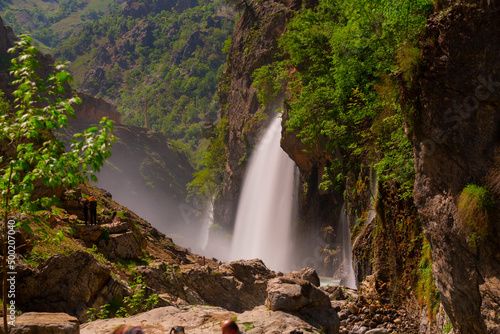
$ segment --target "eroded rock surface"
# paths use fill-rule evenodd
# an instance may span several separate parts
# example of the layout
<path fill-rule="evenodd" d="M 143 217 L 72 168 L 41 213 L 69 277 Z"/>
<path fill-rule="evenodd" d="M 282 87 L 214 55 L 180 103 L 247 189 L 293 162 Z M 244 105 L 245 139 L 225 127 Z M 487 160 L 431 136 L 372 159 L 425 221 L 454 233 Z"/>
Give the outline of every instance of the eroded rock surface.
<path fill-rule="evenodd" d="M 431 18 L 427 27 L 420 81 L 420 107 L 415 134 L 415 164 L 416 168 L 415 199 L 423 224 L 424 232 L 432 247 L 433 271 L 435 282 L 440 294 L 441 301 L 457 333 L 494 333 L 500 331 L 500 290 L 499 286 L 500 268 L 500 205 L 498 201 L 498 189 L 494 185 L 499 179 L 498 166 L 500 147 L 500 44 L 500 7 L 494 2 L 482 2 L 474 1 L 469 4 L 457 3 Z M 476 215 L 474 223 L 469 225 L 459 214 L 457 204 L 462 191 L 469 183 L 491 189 L 492 206 L 487 211 L 487 219 L 480 220 Z"/>

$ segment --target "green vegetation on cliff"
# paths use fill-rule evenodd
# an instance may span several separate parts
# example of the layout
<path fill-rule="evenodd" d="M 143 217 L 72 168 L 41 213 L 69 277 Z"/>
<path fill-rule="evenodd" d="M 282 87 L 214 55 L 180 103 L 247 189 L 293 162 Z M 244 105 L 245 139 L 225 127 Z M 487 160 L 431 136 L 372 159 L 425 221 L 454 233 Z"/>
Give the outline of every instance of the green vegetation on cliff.
<path fill-rule="evenodd" d="M 319 142 L 326 143 L 324 149 L 331 158 L 331 166 L 327 168 L 322 188 L 343 185 L 347 177 L 356 179 L 361 167 L 369 165 L 376 166 L 380 179 L 396 181 L 410 189 L 414 172 L 412 148 L 410 138 L 412 129 L 412 111 L 411 102 L 401 100 L 399 86 L 411 89 L 411 81 L 418 63 L 420 52 L 416 45 L 432 7 L 432 2 L 428 0 L 405 2 L 383 2 L 368 0 L 359 1 L 345 0 L 322 0 L 315 9 L 305 9 L 292 19 L 280 41 L 284 56 L 281 60 L 259 70 L 257 83 L 269 82 L 263 79 L 266 73 L 285 86 L 290 96 L 288 130 L 297 131 L 302 141 L 312 149 Z M 268 84 L 260 87 L 271 87 L 271 93 L 276 92 L 276 87 Z"/>

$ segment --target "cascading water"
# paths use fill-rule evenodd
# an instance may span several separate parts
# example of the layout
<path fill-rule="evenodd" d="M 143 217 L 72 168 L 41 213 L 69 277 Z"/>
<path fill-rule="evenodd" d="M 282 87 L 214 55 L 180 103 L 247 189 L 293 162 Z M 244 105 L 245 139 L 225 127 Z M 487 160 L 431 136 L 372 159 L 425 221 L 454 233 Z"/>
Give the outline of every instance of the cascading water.
<path fill-rule="evenodd" d="M 271 123 L 252 155 L 244 180 L 241 197 L 239 201 L 231 250 L 231 260 L 261 258 L 270 269 L 285 271 L 289 270 L 291 265 L 290 255 L 292 238 L 291 233 L 293 218 L 293 207 L 294 195 L 297 190 L 294 174 L 296 169 L 295 164 L 280 147 L 281 131 L 281 119 L 277 116 Z"/>
<path fill-rule="evenodd" d="M 340 213 L 339 226 L 341 230 L 342 239 L 343 273 L 343 278 L 342 283 L 346 286 L 353 289 L 357 289 L 356 279 L 353 267 L 352 253 L 351 238 L 351 234 L 349 226 L 349 219 L 344 205 L 343 205 Z"/>
<path fill-rule="evenodd" d="M 215 196 L 211 196 L 211 197 L 208 203 L 204 214 L 204 218 L 202 231 L 200 237 L 200 245 L 203 250 L 206 250 L 209 240 L 209 235 L 210 227 L 213 225 L 214 221 L 214 206 Z"/>

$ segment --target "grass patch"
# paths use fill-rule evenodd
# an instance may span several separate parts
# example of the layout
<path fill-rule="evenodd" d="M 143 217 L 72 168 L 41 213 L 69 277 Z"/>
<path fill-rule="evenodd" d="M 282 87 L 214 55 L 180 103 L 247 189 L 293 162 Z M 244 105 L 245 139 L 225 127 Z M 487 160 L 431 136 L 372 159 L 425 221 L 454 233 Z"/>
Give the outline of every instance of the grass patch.
<path fill-rule="evenodd" d="M 490 194 L 486 188 L 472 184 L 468 184 L 463 190 L 458 201 L 458 212 L 461 224 L 460 226 L 461 232 L 465 234 L 467 237 L 468 244 L 472 247 L 477 247 L 480 241 L 487 237 L 489 221 L 488 212 L 492 207 L 492 203 L 490 199 Z"/>
<path fill-rule="evenodd" d="M 419 263 L 418 276 L 419 278 L 416 291 L 419 304 L 422 307 L 426 306 L 429 318 L 434 319 L 439 307 L 440 302 L 439 293 L 436 288 L 434 282 L 432 272 L 432 261 L 431 248 L 428 241 L 424 236 L 422 247 L 421 258 Z"/>

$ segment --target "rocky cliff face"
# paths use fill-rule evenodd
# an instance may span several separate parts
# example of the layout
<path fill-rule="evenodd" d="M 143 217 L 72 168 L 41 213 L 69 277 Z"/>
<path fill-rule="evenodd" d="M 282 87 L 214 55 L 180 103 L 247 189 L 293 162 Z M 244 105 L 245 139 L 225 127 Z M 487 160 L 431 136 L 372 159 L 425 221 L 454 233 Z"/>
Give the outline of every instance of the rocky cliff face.
<path fill-rule="evenodd" d="M 107 102 L 100 98 L 96 98 L 92 96 L 85 94 L 80 93 L 79 95 L 82 100 L 82 104 L 78 105 L 74 107 L 77 119 L 73 122 L 78 122 L 97 123 L 102 117 L 106 117 L 112 120 L 117 124 L 121 124 L 121 114 L 117 111 L 116 106 Z"/>
<path fill-rule="evenodd" d="M 464 3 L 456 3 L 431 17 L 427 29 L 423 54 L 424 65 L 419 82 L 421 88 L 419 113 L 415 135 L 415 164 L 416 168 L 415 197 L 426 235 L 432 247 L 433 273 L 445 309 L 457 333 L 498 333 L 500 329 L 500 204 L 499 200 L 500 120 L 500 8 L 494 1 L 471 1 Z M 488 204 L 467 206 L 458 202 L 466 195 L 464 188 L 470 184 L 474 184 L 489 192 Z M 473 218 L 467 216 L 467 210 L 473 213 Z"/>
<path fill-rule="evenodd" d="M 231 46 L 228 58 L 228 65 L 219 88 L 220 105 L 222 109 L 221 116 L 229 120 L 229 136 L 226 148 L 227 160 L 225 185 L 220 203 L 216 208 L 215 219 L 230 231 L 233 225 L 246 163 L 253 147 L 255 146 L 262 129 L 267 124 L 270 117 L 274 117 L 274 111 L 281 106 L 281 100 L 264 108 L 259 103 L 256 88 L 252 86 L 253 81 L 252 74 L 254 70 L 273 61 L 277 51 L 277 40 L 282 33 L 294 10 L 300 9 L 304 1 L 300 0 L 286 1 L 282 0 L 264 1 L 249 1 L 251 9 L 246 8 L 234 29 L 231 41 Z"/>

